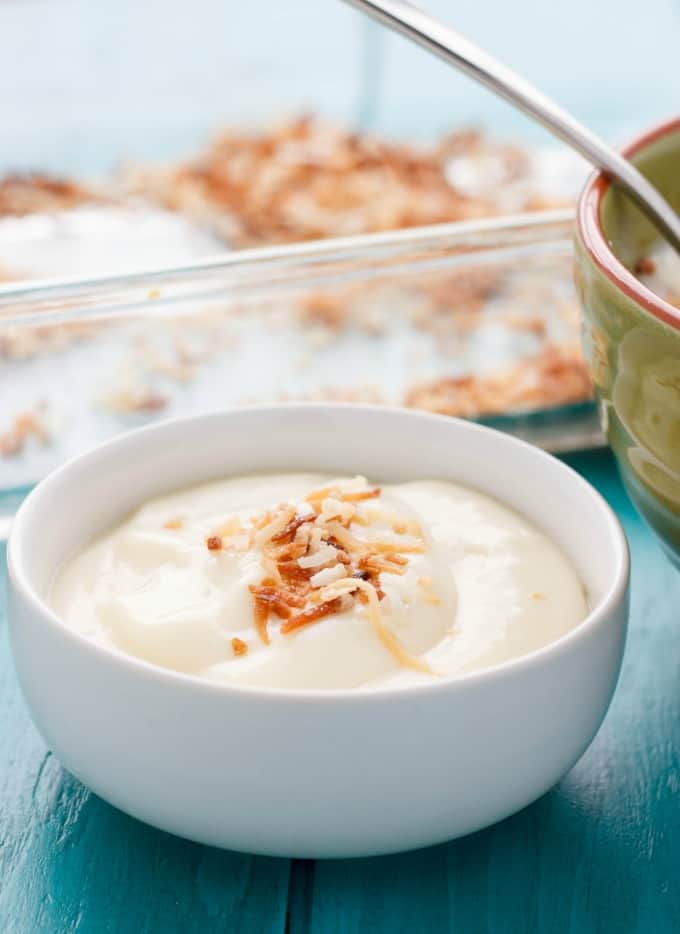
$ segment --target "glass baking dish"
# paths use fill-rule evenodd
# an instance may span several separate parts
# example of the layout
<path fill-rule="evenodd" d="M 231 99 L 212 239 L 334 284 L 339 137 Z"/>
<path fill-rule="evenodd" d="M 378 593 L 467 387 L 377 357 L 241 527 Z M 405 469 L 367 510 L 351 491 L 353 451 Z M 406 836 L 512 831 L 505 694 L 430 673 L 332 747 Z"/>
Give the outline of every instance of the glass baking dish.
<path fill-rule="evenodd" d="M 0 91 L 4 133 L 0 164 L 0 485 L 8 513 L 27 487 L 66 458 L 122 429 L 230 404 L 289 398 L 358 399 L 465 415 L 492 424 L 556 452 L 602 443 L 578 350 L 578 315 L 571 281 L 570 211 L 513 212 L 572 202 L 586 171 L 547 136 L 489 93 L 337 1 L 195 0 L 190 9 L 174 0 L 99 5 L 83 0 L 6 0 L 0 7 L 0 53 L 10 80 Z M 162 184 L 164 171 L 203 166 L 221 133 L 267 135 L 279 124 L 290 127 L 306 115 L 348 135 L 396 154 L 398 171 L 416 154 L 414 177 L 430 164 L 417 162 L 418 149 L 448 151 L 440 167 L 455 189 L 505 215 L 502 220 L 485 219 L 294 245 L 266 245 L 254 249 L 188 193 L 180 205 Z M 634 76 L 619 50 L 631 33 L 614 0 L 578 1 L 561 11 L 522 0 L 515 4 L 463 5 L 456 12 L 456 26 L 526 74 L 614 143 L 671 111 L 678 92 L 665 64 L 672 58 L 676 14 L 661 0 L 637 14 L 635 33 L 643 63 Z M 535 43 L 535 35 L 575 37 L 583 54 L 576 72 L 554 42 Z M 577 27 L 586 16 L 617 36 L 603 49 L 597 28 L 585 37 Z M 451 19 L 446 0 L 422 0 L 431 11 Z M 363 200 L 380 215 L 380 189 Z M 428 223 L 417 210 L 404 223 Z M 259 231 L 260 243 L 279 230 Z"/>
<path fill-rule="evenodd" d="M 169 417 L 194 414 L 232 405 L 287 400 L 347 400 L 409 406 L 480 419 L 555 452 L 598 445 L 602 440 L 578 350 L 578 313 L 571 278 L 571 213 L 562 211 L 498 220 L 485 220 L 287 246 L 237 251 L 182 267 L 84 280 L 57 280 L 0 287 L 0 484 L 8 512 L 28 487 L 64 460 L 118 432 Z"/>

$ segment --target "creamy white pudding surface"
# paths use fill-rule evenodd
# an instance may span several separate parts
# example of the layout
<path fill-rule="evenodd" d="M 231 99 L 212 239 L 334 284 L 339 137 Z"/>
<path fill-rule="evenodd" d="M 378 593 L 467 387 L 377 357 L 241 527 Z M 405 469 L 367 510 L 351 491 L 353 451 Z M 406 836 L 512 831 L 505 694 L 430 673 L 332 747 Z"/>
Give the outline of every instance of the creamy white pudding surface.
<path fill-rule="evenodd" d="M 476 491 L 447 482 L 424 481 L 378 487 L 361 478 L 338 478 L 308 474 L 243 476 L 190 489 L 148 502 L 127 520 L 69 560 L 58 574 L 49 597 L 52 608 L 70 627 L 102 643 L 164 667 L 231 684 L 300 689 L 328 689 L 422 683 L 492 665 L 522 655 L 557 639 L 584 619 L 588 608 L 582 585 L 566 557 L 548 538 L 518 514 Z"/>

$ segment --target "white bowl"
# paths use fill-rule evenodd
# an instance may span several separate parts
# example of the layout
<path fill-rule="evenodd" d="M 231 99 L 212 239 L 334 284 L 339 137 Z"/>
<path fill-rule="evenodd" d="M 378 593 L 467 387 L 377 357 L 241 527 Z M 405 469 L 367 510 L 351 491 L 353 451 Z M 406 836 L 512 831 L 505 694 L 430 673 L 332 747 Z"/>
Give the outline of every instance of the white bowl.
<path fill-rule="evenodd" d="M 620 525 L 601 497 L 571 469 L 540 451 L 500 433 L 464 422 L 400 410 L 357 406 L 293 405 L 235 410 L 162 424 L 122 436 L 65 465 L 42 482 L 26 499 L 14 522 L 8 549 L 11 637 L 17 673 L 37 727 L 66 768 L 107 801 L 152 825 L 198 841 L 244 851 L 299 857 L 329 857 L 385 853 L 436 843 L 474 831 L 517 811 L 549 789 L 580 757 L 599 728 L 615 688 L 625 641 L 629 568 L 627 547 Z M 229 474 L 288 470 L 362 473 L 384 482 L 437 477 L 472 485 L 510 505 L 535 522 L 569 554 L 587 588 L 592 609 L 587 619 L 559 640 L 522 658 L 465 676 L 417 687 L 320 692 L 255 689 L 208 683 L 98 646 L 65 627 L 44 602 L 48 587 L 63 558 L 151 496 Z"/>

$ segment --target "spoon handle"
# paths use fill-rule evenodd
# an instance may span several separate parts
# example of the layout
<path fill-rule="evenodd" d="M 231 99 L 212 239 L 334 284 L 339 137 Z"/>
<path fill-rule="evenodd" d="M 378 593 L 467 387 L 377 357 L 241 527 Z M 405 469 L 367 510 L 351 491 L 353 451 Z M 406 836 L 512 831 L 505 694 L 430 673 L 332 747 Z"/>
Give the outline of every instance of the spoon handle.
<path fill-rule="evenodd" d="M 618 183 L 680 252 L 680 217 L 657 190 L 632 164 L 535 87 L 451 28 L 424 11 L 403 0 L 344 0 L 348 3 L 427 49 L 520 109 L 579 152 L 592 164 Z"/>

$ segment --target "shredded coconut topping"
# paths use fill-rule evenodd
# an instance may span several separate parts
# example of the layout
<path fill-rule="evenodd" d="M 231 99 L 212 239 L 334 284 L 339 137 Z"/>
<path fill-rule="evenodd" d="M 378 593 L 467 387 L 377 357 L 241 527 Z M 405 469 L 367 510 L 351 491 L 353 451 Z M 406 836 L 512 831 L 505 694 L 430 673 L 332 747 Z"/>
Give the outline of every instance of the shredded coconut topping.
<path fill-rule="evenodd" d="M 285 503 L 244 523 L 232 519 L 207 540 L 208 550 L 240 551 L 244 540 L 259 551 L 262 578 L 259 583 L 250 585 L 255 627 L 262 642 L 270 645 L 269 623 L 273 617 L 280 620 L 280 634 L 285 635 L 352 608 L 357 602 L 364 605 L 374 631 L 399 664 L 421 671 L 432 672 L 425 662 L 406 651 L 385 621 L 381 606 L 385 594 L 381 586 L 381 574 L 403 575 L 409 562 L 407 555 L 425 552 L 420 526 L 383 510 L 358 510 L 362 503 L 379 499 L 382 490 L 368 486 L 363 477 L 313 490 L 302 504 Z M 385 523 L 390 527 L 389 541 L 382 540 L 384 529 L 373 538 L 356 536 L 351 527 L 355 524 L 367 534 L 376 520 Z"/>

